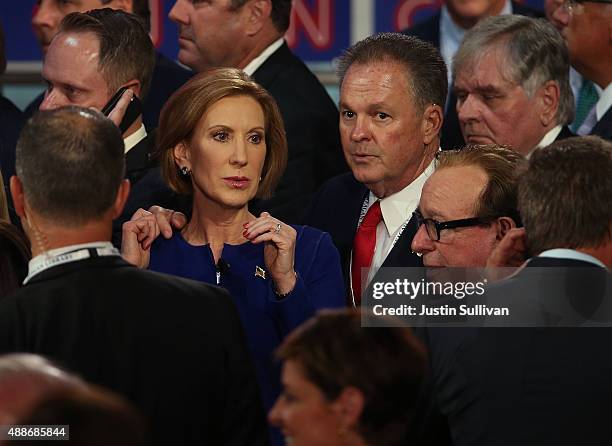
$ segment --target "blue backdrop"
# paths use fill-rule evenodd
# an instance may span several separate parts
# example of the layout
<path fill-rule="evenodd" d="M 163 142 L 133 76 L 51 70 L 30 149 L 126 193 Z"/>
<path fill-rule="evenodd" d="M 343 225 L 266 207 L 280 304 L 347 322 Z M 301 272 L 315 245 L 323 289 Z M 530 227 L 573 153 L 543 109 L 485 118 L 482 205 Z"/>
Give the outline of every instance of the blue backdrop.
<path fill-rule="evenodd" d="M 340 54 L 342 50 L 351 44 L 351 36 L 364 30 L 373 32 L 388 31 L 396 31 L 424 19 L 437 10 L 442 2 L 438 0 L 294 0 L 292 25 L 287 34 L 287 38 L 291 47 L 303 59 L 310 62 L 328 62 Z M 31 28 L 30 21 L 35 1 L 30 0 L 9 1 L 5 0 L 0 3 L 0 19 L 4 27 L 6 36 L 7 58 L 11 61 L 38 61 L 42 57 Z M 177 53 L 176 26 L 168 19 L 167 15 L 174 2 L 170 0 L 151 0 L 152 14 L 152 36 L 157 48 L 170 57 L 175 58 Z M 372 12 L 370 17 L 363 17 L 351 13 L 357 2 L 371 2 Z M 542 0 L 531 0 L 525 3 L 542 10 Z"/>

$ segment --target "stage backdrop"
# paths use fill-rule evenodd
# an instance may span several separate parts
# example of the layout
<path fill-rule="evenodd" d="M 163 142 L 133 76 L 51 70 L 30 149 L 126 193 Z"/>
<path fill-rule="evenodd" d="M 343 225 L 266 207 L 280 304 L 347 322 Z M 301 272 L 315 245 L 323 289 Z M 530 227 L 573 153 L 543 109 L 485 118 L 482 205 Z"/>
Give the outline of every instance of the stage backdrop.
<path fill-rule="evenodd" d="M 290 29 L 287 34 L 287 40 L 294 51 L 304 60 L 319 68 L 323 69 L 350 44 L 376 32 L 401 30 L 427 17 L 437 10 L 442 2 L 438 0 L 294 0 L 294 6 Z M 31 0 L 7 1 L 0 1 L 0 18 L 5 30 L 8 61 L 21 63 L 10 65 L 24 67 L 31 65 L 23 62 L 40 62 L 41 54 L 31 30 L 30 20 L 35 2 Z M 151 34 L 157 48 L 170 57 L 175 58 L 178 50 L 176 39 L 176 26 L 168 19 L 167 15 L 173 4 L 174 0 L 151 0 L 152 20 Z M 542 10 L 542 0 L 530 0 L 525 3 Z"/>

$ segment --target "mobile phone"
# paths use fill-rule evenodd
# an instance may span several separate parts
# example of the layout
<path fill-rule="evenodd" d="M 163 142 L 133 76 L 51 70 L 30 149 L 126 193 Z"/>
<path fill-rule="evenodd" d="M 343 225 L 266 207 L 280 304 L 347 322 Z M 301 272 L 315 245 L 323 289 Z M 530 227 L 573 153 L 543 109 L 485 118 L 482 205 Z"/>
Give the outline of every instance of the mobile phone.
<path fill-rule="evenodd" d="M 127 130 L 142 113 L 142 105 L 139 99 L 134 94 L 119 125 L 119 128 L 122 134 Z M 107 117 L 117 104 L 123 94 L 127 89 L 127 87 L 121 87 L 103 108 L 101 111 Z"/>

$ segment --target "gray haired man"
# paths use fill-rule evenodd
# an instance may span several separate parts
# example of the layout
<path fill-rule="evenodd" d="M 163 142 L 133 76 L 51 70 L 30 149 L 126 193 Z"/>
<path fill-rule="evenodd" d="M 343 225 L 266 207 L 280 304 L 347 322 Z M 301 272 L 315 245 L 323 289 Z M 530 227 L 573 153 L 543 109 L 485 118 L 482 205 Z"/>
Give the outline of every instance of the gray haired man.
<path fill-rule="evenodd" d="M 553 26 L 544 20 L 518 16 L 496 16 L 484 20 L 468 31 L 455 57 L 453 67 L 454 88 L 457 96 L 457 111 L 462 133 L 466 142 L 476 144 L 501 144 L 510 146 L 524 155 L 529 155 L 534 148 L 547 145 L 556 140 L 572 136 L 571 132 L 564 126 L 573 120 L 574 110 L 573 96 L 569 82 L 569 57 L 567 48 L 561 36 Z"/>

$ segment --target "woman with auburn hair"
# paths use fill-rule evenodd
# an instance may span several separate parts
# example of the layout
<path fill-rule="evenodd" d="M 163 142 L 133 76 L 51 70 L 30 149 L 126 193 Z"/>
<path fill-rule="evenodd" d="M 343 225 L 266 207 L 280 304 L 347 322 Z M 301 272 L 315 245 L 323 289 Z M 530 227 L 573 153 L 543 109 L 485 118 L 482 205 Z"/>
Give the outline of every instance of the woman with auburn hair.
<path fill-rule="evenodd" d="M 426 350 L 408 328 L 393 326 L 362 327 L 362 316 L 360 312 L 346 309 L 342 311 L 323 311 L 290 334 L 277 351 L 277 357 L 284 361 L 282 372 L 283 392 L 268 415 L 270 423 L 280 428 L 288 444 L 295 446 L 393 446 L 421 444 L 417 419 L 421 407 L 426 371 Z"/>
<path fill-rule="evenodd" d="M 137 266 L 219 285 L 229 290 L 240 313 L 266 404 L 270 408 L 280 389 L 278 367 L 273 361 L 273 351 L 287 334 L 321 308 L 344 306 L 345 291 L 338 253 L 329 235 L 311 227 L 287 225 L 265 212 L 258 217 L 249 213 L 248 204 L 252 198 L 269 198 L 283 171 L 287 157 L 287 145 L 282 119 L 276 103 L 269 93 L 240 70 L 224 68 L 201 73 L 190 80 L 169 99 L 160 116 L 158 148 L 164 179 L 176 193 L 192 196 L 192 217 L 184 228 L 169 239 L 157 238 L 159 231 L 155 217 L 145 210 L 139 210 L 131 221 L 124 224 L 122 249 L 124 258 Z"/>

